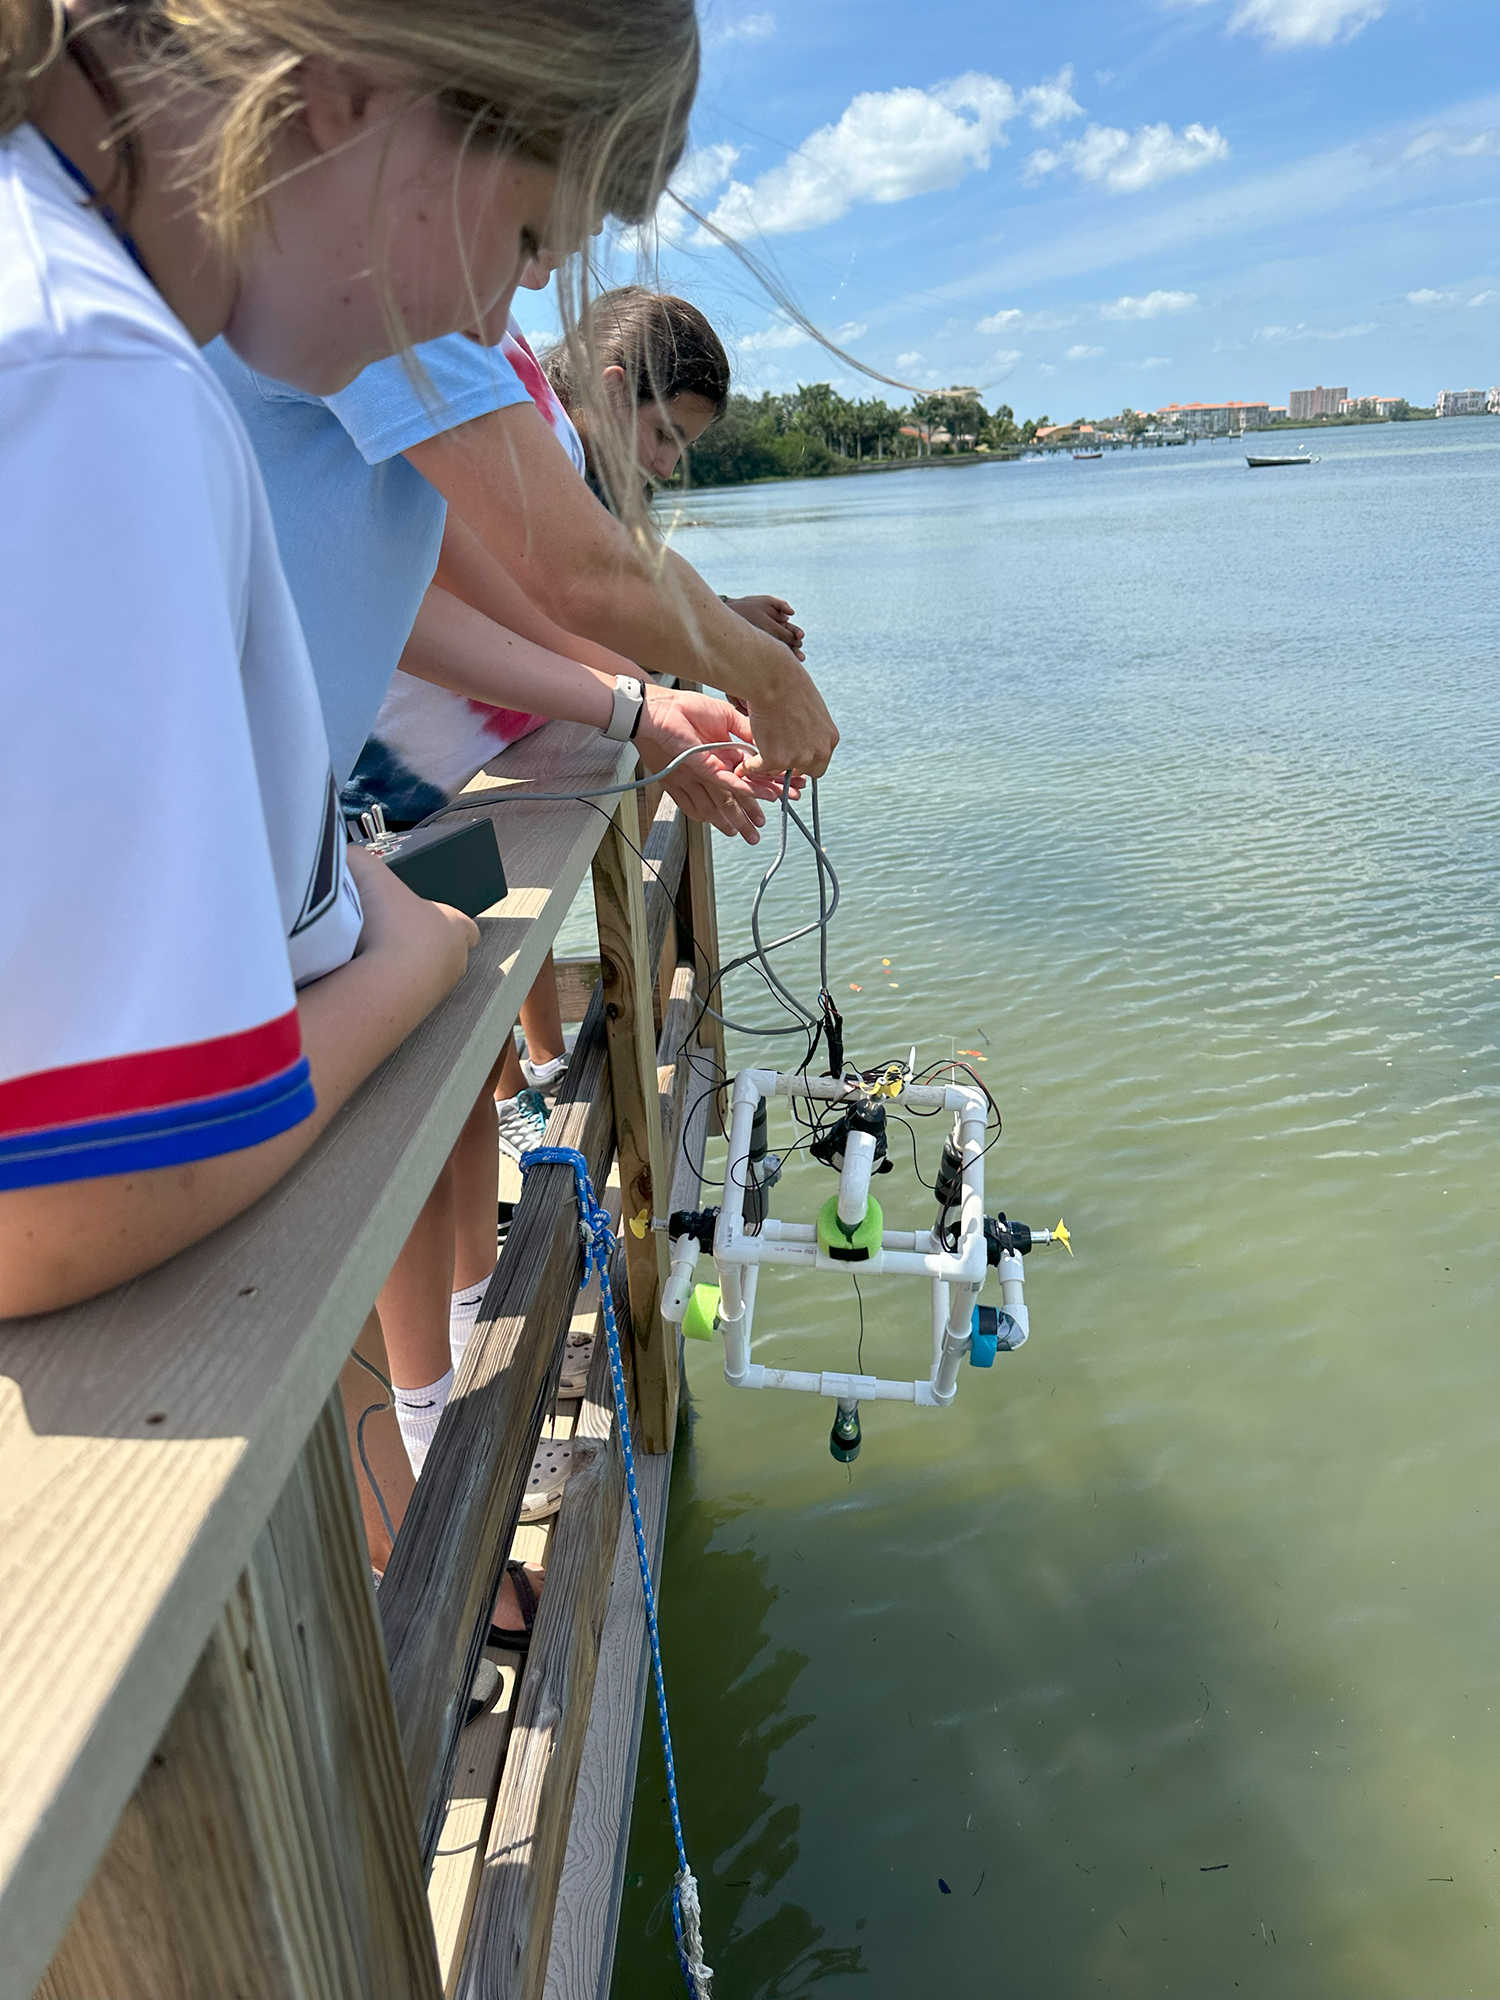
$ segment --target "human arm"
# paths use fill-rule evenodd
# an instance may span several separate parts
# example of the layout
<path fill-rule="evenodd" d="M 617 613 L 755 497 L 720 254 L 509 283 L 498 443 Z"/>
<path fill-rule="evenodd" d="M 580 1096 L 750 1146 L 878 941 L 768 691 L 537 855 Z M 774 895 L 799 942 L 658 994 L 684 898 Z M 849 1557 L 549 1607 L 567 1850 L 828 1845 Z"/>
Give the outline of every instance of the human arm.
<path fill-rule="evenodd" d="M 793 607 L 782 598 L 768 595 L 758 595 L 734 599 L 721 599 L 736 615 L 786 646 L 799 662 L 803 661 L 802 641 L 805 635 L 804 630 L 793 622 Z"/>
<path fill-rule="evenodd" d="M 612 718 L 615 675 L 535 644 L 502 627 L 447 590 L 433 587 L 426 595 L 400 664 L 404 672 L 474 700 L 604 729 Z M 756 798 L 774 796 L 774 786 L 740 776 L 739 767 L 751 746 L 722 749 L 696 755 L 665 781 L 668 791 L 687 814 L 754 843 L 765 818 Z M 635 741 L 647 772 L 659 771 L 683 751 L 708 743 L 722 744 L 744 731 L 728 705 L 705 696 L 665 689 L 645 683 L 646 708 Z M 619 658 L 617 671 L 631 672 L 630 663 Z"/>
<path fill-rule="evenodd" d="M 356 848 L 348 856 L 366 914 L 358 952 L 348 963 L 303 989 L 295 1002 L 303 1051 L 310 1065 L 317 1106 L 309 1117 L 257 1145 L 181 1164 L 0 1192 L 0 1318 L 51 1311 L 93 1296 L 150 1270 L 243 1212 L 292 1168 L 359 1085 L 460 980 L 478 930 L 466 916 L 416 897 L 375 858 Z"/>
<path fill-rule="evenodd" d="M 820 776 L 839 737 L 812 679 L 784 645 L 731 612 L 690 565 L 671 550 L 648 556 L 589 492 L 536 407 L 516 404 L 408 448 L 406 455 L 543 612 L 565 631 L 583 634 L 654 671 L 707 682 L 747 701 L 759 750 L 746 769 L 774 773 L 790 768 Z"/>

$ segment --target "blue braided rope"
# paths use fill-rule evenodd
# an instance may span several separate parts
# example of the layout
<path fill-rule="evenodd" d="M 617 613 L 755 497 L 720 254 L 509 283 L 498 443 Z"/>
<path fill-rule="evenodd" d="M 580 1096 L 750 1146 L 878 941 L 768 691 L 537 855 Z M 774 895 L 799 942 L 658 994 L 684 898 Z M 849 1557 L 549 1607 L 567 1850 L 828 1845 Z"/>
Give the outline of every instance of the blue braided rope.
<path fill-rule="evenodd" d="M 523 1177 L 531 1167 L 551 1163 L 572 1169 L 584 1238 L 584 1284 L 598 1271 L 609 1354 L 612 1384 L 645 1609 L 661 1739 L 663 1747 L 671 1821 L 680 1875 L 689 1871 L 681 1820 L 658 1629 L 655 1591 L 649 1564 L 635 1472 L 631 1429 L 620 1342 L 609 1274 L 609 1260 L 616 1243 L 607 1211 L 596 1200 L 584 1154 L 573 1148 L 543 1145 L 526 1151 L 518 1161 Z M 696 1995 L 697 1987 L 685 1949 L 680 1886 L 674 1882 L 672 1903 L 674 1931 L 680 1965 L 690 1994 Z"/>

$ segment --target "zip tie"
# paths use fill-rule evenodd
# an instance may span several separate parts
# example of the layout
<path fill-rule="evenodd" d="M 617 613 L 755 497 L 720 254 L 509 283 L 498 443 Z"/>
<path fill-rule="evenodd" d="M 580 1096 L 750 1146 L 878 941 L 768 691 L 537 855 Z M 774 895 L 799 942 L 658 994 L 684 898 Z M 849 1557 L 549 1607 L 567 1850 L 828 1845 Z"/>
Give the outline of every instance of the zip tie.
<path fill-rule="evenodd" d="M 524 1177 L 533 1166 L 548 1164 L 570 1167 L 574 1176 L 584 1254 L 583 1282 L 586 1286 L 597 1269 L 608 1344 L 612 1385 L 643 1594 L 667 1784 L 670 1815 L 678 1865 L 673 1888 L 673 1924 L 679 1961 L 692 2000 L 712 2000 L 712 1969 L 703 1960 L 701 1909 L 697 1882 L 688 1864 L 681 1822 L 656 1611 L 656 1602 L 639 1501 L 622 1358 L 608 1266 L 615 1242 L 607 1211 L 596 1201 L 584 1155 L 578 1149 L 543 1145 L 523 1153 L 518 1164 Z"/>

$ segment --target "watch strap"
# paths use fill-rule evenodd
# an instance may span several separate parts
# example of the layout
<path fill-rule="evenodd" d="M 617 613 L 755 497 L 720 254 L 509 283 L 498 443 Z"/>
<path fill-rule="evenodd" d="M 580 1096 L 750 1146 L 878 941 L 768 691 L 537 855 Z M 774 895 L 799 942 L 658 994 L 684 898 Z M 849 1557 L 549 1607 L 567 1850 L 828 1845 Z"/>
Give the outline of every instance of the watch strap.
<path fill-rule="evenodd" d="M 611 719 L 604 732 L 607 739 L 618 742 L 633 740 L 639 728 L 644 711 L 644 688 L 641 681 L 631 676 L 616 675 Z"/>

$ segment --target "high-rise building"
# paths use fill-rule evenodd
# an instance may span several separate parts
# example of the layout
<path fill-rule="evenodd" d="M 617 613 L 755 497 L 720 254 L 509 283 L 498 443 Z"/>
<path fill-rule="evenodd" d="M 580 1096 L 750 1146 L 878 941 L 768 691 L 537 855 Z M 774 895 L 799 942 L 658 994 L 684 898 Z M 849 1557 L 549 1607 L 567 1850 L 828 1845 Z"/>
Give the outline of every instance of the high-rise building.
<path fill-rule="evenodd" d="M 1348 400 L 1348 386 L 1326 387 L 1320 385 L 1310 390 L 1294 390 L 1289 393 L 1288 413 L 1292 421 L 1303 420 L 1327 414 L 1337 414 L 1341 403 Z"/>

